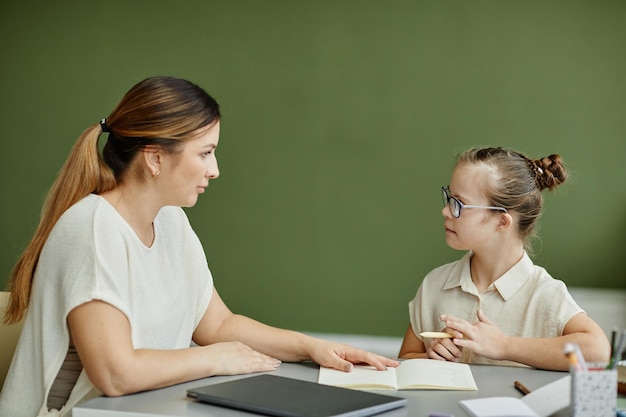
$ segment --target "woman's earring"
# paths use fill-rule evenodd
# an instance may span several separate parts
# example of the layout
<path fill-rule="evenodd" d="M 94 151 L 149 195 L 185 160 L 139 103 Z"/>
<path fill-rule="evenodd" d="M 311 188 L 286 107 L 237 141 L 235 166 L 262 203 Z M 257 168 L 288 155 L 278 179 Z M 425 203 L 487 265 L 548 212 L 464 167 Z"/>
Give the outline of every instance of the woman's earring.
<path fill-rule="evenodd" d="M 158 170 L 154 172 L 153 177 L 155 180 L 157 177 L 160 173 L 160 171 Z"/>

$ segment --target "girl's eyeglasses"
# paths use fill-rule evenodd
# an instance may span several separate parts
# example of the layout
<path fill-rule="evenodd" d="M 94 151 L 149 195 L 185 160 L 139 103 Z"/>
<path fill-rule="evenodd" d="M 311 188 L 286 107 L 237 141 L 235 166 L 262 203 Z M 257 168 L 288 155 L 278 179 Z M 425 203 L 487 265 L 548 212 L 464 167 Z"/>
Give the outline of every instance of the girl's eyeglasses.
<path fill-rule="evenodd" d="M 463 204 L 461 201 L 450 195 L 449 187 L 442 187 L 442 194 L 444 206 L 448 205 L 451 213 L 455 218 L 459 218 L 461 214 L 461 210 L 464 208 L 479 208 L 493 210 L 501 211 L 506 213 L 508 211 L 504 208 L 500 207 L 489 206 L 467 205 Z"/>

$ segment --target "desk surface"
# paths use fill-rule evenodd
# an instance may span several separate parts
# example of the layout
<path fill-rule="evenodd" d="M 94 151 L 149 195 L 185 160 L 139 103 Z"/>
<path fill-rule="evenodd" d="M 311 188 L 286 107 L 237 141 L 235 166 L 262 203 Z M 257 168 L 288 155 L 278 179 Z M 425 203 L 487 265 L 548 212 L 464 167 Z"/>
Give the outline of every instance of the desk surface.
<path fill-rule="evenodd" d="M 472 371 L 478 387 L 478 391 L 428 391 L 422 390 L 400 391 L 376 391 L 384 394 L 401 396 L 408 399 L 408 406 L 381 414 L 386 417 L 427 416 L 431 412 L 443 412 L 453 414 L 457 417 L 468 416 L 458 403 L 462 399 L 496 396 L 522 397 L 520 393 L 513 387 L 513 381 L 519 380 L 532 390 L 565 376 L 564 372 L 543 371 L 526 368 L 472 365 Z M 243 377 L 239 376 L 206 378 L 157 390 L 127 396 L 110 398 L 104 397 L 96 398 L 74 408 L 73 417 L 148 417 L 180 417 L 238 417 L 251 414 L 200 403 L 186 397 L 187 389 Z M 298 364 L 284 363 L 279 369 L 270 373 L 276 375 L 312 381 L 317 381 L 319 367 L 311 363 L 302 363 Z M 557 415 L 566 417 L 567 413 L 561 413 Z"/>

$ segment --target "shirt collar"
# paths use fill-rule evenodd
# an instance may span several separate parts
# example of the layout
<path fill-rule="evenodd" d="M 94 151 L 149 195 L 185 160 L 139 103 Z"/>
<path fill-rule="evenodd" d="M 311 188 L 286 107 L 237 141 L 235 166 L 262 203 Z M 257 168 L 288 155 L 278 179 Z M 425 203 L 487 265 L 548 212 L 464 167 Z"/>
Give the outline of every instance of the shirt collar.
<path fill-rule="evenodd" d="M 510 299 L 524 284 L 528 279 L 532 270 L 533 262 L 524 250 L 522 258 L 492 284 L 505 301 Z M 471 280 L 470 263 L 472 252 L 469 251 L 455 264 L 443 286 L 444 290 L 460 287 L 464 292 L 476 293 L 476 288 Z"/>
<path fill-rule="evenodd" d="M 469 292 L 466 286 L 471 283 L 470 265 L 470 261 L 472 254 L 470 250 L 458 261 L 453 266 L 447 279 L 442 288 L 444 290 L 451 289 L 457 287 L 462 287 L 463 290 Z"/>

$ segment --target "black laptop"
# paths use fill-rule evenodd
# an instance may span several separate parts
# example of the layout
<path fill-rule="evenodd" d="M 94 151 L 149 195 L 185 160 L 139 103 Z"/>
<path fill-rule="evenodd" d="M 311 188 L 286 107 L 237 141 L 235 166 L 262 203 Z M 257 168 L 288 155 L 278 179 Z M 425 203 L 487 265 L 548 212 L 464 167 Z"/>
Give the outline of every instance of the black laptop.
<path fill-rule="evenodd" d="M 205 403 L 266 415 L 282 417 L 356 417 L 369 416 L 393 409 L 405 406 L 408 401 L 404 398 L 375 393 L 331 386 L 290 378 L 266 374 L 258 375 L 196 388 L 187 390 L 187 396 Z"/>

